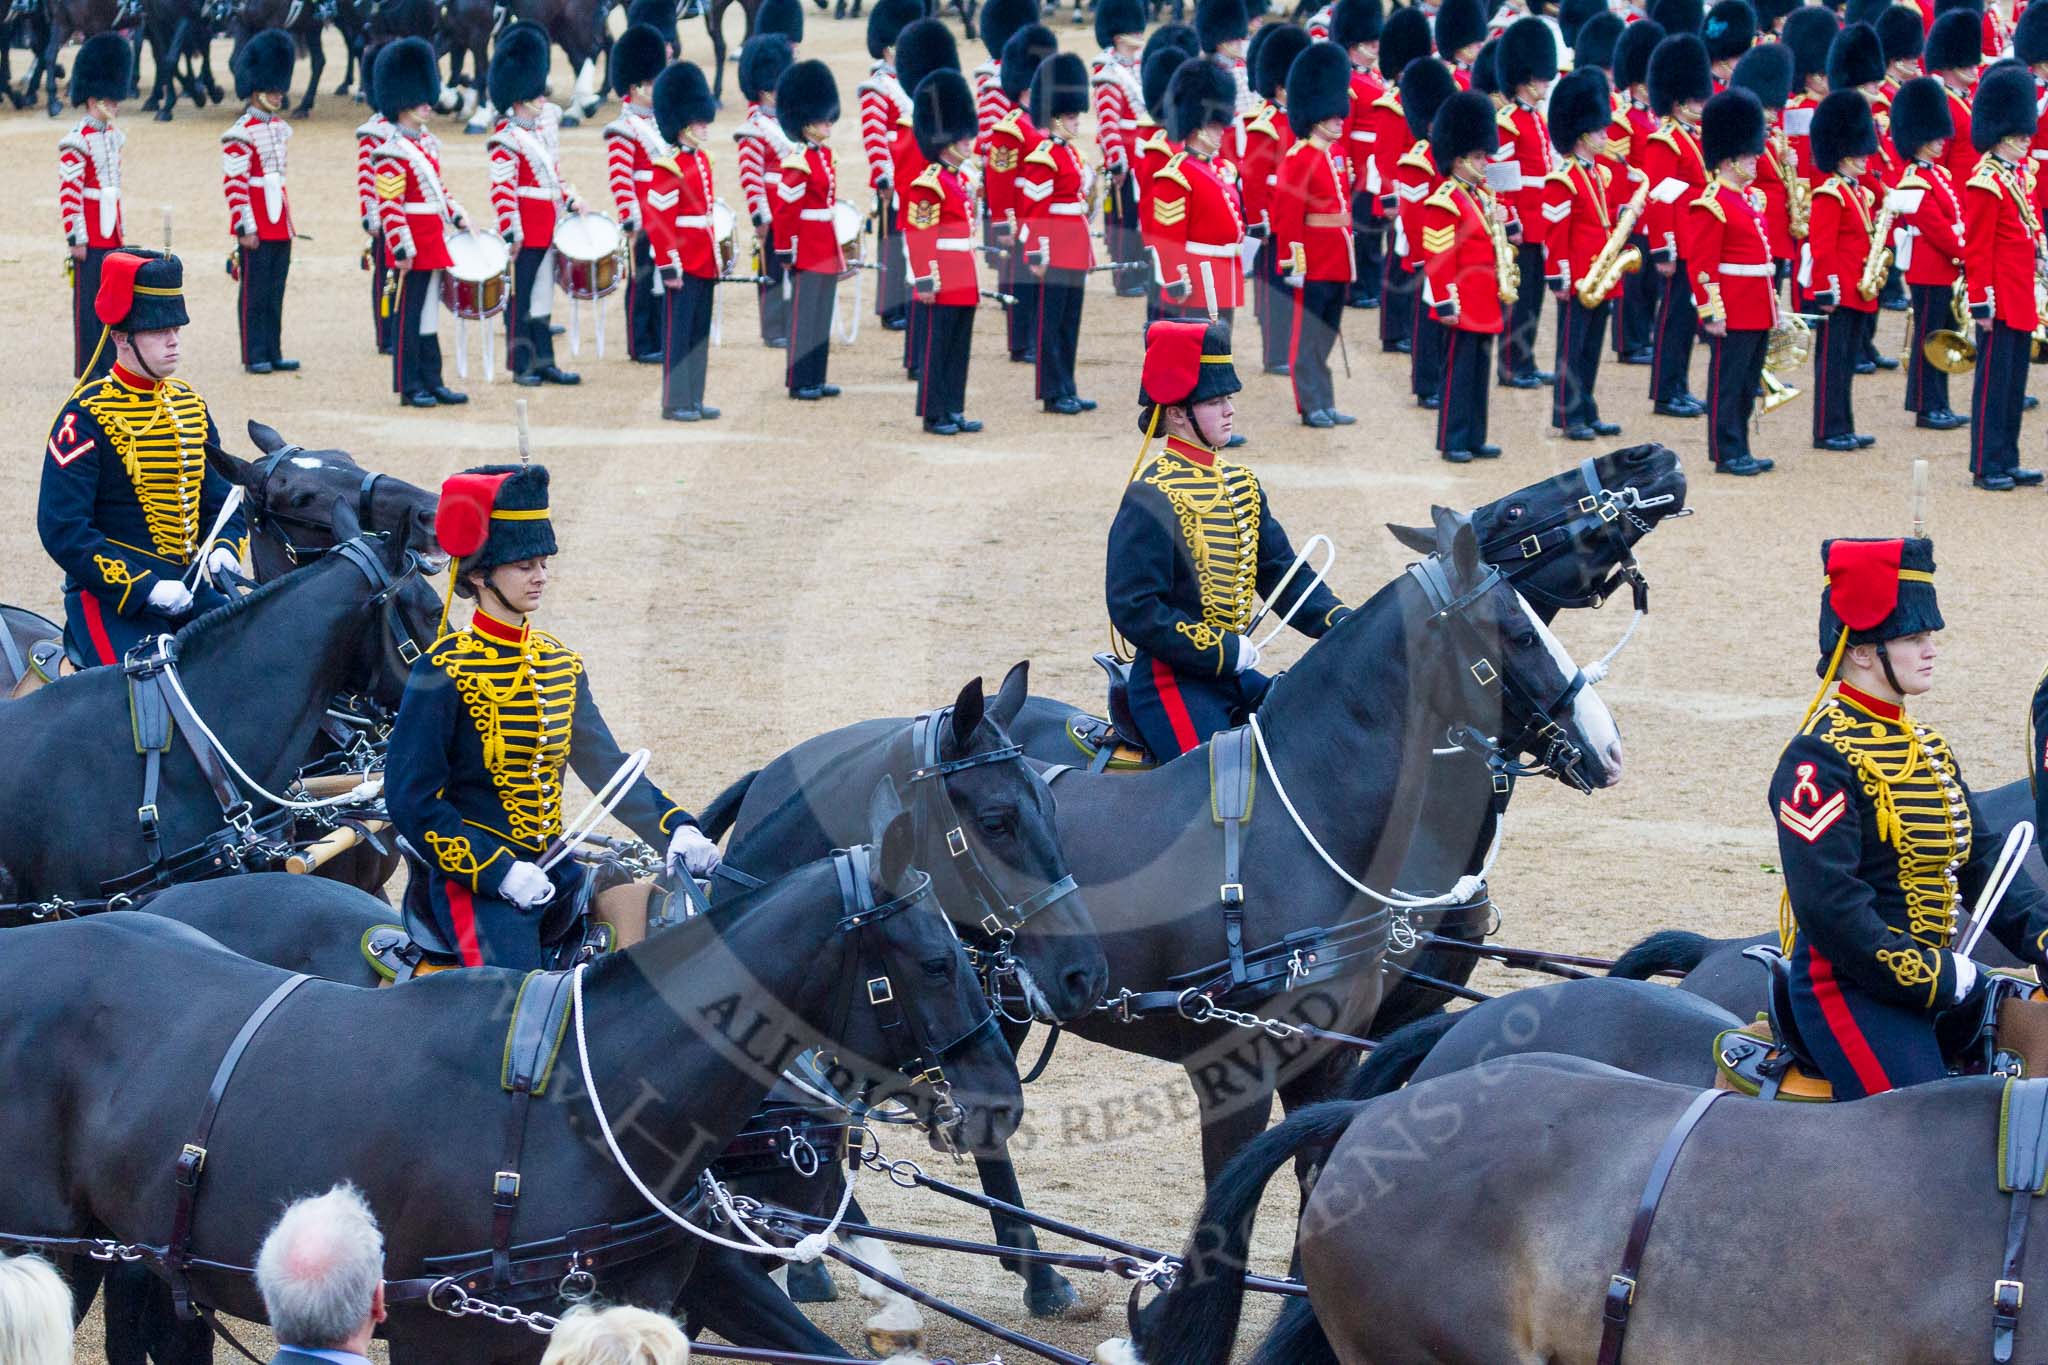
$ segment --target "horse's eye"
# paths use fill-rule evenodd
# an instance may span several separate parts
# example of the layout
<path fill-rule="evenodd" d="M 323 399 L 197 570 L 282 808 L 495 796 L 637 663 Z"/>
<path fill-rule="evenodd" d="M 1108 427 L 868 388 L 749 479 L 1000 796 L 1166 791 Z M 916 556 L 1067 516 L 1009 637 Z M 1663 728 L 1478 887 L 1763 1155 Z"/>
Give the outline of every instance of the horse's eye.
<path fill-rule="evenodd" d="M 1513 641 L 1517 648 L 1526 649 L 1533 648 L 1538 642 L 1537 637 L 1532 631 L 1521 631 L 1514 636 Z"/>
<path fill-rule="evenodd" d="M 302 491 L 293 495 L 289 503 L 295 509 L 308 507 L 314 502 L 316 494 L 311 491 Z"/>
<path fill-rule="evenodd" d="M 977 822 L 985 834 L 999 837 L 1009 832 L 1014 817 L 1008 813 L 992 813 L 977 817 Z"/>
<path fill-rule="evenodd" d="M 1518 503 L 1509 505 L 1504 518 L 1509 521 L 1519 520 L 1525 513 L 1525 505 Z"/>

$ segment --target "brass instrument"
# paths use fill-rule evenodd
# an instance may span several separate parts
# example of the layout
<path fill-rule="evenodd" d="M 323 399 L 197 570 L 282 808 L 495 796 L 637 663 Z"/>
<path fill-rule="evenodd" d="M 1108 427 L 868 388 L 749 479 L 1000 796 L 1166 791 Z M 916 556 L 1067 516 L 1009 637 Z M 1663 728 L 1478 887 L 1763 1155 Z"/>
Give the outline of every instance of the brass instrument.
<path fill-rule="evenodd" d="M 1858 292 L 1864 300 L 1875 299 L 1881 291 L 1893 262 L 1893 251 L 1888 244 L 1898 211 L 1888 202 L 1879 214 L 1872 231 L 1864 265 L 1858 283 Z"/>
<path fill-rule="evenodd" d="M 1977 357 L 1974 328 L 1968 316 L 1965 278 L 1959 275 L 1952 288 L 1952 309 L 1953 329 L 1937 329 L 1930 332 L 1923 344 L 1923 354 L 1930 365 L 1947 374 L 1967 373 L 1974 368 Z"/>
<path fill-rule="evenodd" d="M 1510 307 L 1519 299 L 1520 273 L 1514 248 L 1508 239 L 1505 223 L 1498 218 L 1499 203 L 1492 191 L 1484 186 L 1474 186 L 1494 252 L 1497 277 L 1499 303 Z"/>
<path fill-rule="evenodd" d="M 1577 293 L 1580 304 L 1587 309 L 1597 308 L 1618 288 L 1624 276 L 1639 271 L 1642 263 L 1641 250 L 1627 243 L 1646 203 L 1649 186 L 1646 180 L 1622 210 L 1609 237 L 1579 283 Z"/>
<path fill-rule="evenodd" d="M 1760 412 L 1766 416 L 1800 396 L 1802 391 L 1786 383 L 1779 374 L 1795 369 L 1806 361 L 1812 350 L 1812 333 L 1808 315 L 1786 311 L 1768 334 L 1761 380 L 1765 390 Z"/>

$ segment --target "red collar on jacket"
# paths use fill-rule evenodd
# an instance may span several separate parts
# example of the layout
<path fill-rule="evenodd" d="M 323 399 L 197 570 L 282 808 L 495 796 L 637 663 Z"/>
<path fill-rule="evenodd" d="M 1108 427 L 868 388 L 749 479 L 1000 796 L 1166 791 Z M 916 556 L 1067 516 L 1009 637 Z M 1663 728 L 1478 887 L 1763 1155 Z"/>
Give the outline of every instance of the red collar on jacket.
<path fill-rule="evenodd" d="M 1197 465 L 1207 468 L 1213 467 L 1216 459 L 1216 451 L 1175 436 L 1167 436 L 1166 445 L 1168 450 Z"/>
<path fill-rule="evenodd" d="M 1901 724 L 1904 717 L 1903 706 L 1876 699 L 1846 683 L 1839 683 L 1837 695 L 1879 719 Z"/>
<path fill-rule="evenodd" d="M 473 614 L 470 628 L 480 635 L 498 642 L 516 646 L 525 644 L 529 627 L 522 621 L 517 627 L 499 620 L 478 608 Z"/>
<path fill-rule="evenodd" d="M 111 366 L 111 373 L 117 381 L 131 388 L 145 392 L 153 392 L 161 386 L 162 381 L 139 376 L 117 362 Z"/>

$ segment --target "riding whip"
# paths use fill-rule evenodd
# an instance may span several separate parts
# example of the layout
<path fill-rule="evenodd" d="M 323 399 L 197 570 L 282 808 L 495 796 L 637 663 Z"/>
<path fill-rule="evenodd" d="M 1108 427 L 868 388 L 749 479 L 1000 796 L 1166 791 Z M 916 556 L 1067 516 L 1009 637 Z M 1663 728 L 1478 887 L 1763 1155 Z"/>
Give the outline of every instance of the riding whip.
<path fill-rule="evenodd" d="M 188 589 L 195 586 L 211 547 L 219 537 L 223 529 L 239 507 L 245 495 L 245 488 L 237 483 L 231 488 L 213 522 L 207 536 L 195 551 L 193 559 L 182 578 Z"/>
<path fill-rule="evenodd" d="M 2021 821 L 2013 826 L 1995 864 L 1980 893 L 1977 907 L 1967 930 L 1953 951 L 1962 958 L 1971 956 L 2013 880 L 2017 877 L 2033 841 L 2035 830 L 2031 822 Z"/>

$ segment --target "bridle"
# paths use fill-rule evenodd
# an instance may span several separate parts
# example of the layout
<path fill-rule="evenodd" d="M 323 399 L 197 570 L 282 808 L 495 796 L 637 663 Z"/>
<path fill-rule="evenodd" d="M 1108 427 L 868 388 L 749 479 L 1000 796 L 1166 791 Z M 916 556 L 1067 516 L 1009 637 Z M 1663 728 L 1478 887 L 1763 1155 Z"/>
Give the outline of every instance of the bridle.
<path fill-rule="evenodd" d="M 339 544 L 324 552 L 338 554 L 363 573 L 373 591 L 364 606 L 380 615 L 387 642 L 398 659 L 408 670 L 424 652 L 405 622 L 397 600 L 399 592 L 421 572 L 421 559 L 416 551 L 407 550 L 404 569 L 394 575 L 367 543 L 370 539 L 381 539 L 390 533 L 367 533 Z"/>
<path fill-rule="evenodd" d="M 292 565 L 300 566 L 334 550 L 337 546 L 304 546 L 293 540 L 288 527 L 333 537 L 332 523 L 286 510 L 273 509 L 267 502 L 270 481 L 285 460 L 305 453 L 305 448 L 297 444 L 287 444 L 272 452 L 256 466 L 258 477 L 247 488 L 244 505 L 245 516 L 252 534 L 262 534 L 277 544 Z M 380 471 L 365 471 L 357 491 L 355 508 L 359 527 L 367 531 L 372 521 L 371 509 L 377 484 L 384 476 Z"/>
<path fill-rule="evenodd" d="M 1630 587 L 1636 612 L 1647 612 L 1648 586 L 1623 527 L 1624 521 L 1641 536 L 1653 529 L 1653 524 L 1636 513 L 1676 502 L 1676 493 L 1646 498 L 1631 484 L 1616 490 L 1605 486 L 1593 457 L 1580 461 L 1578 472 L 1586 491 L 1577 501 L 1539 521 L 1480 543 L 1481 558 L 1500 567 L 1525 597 L 1552 611 L 1599 607 L 1626 582 Z M 1569 597 L 1543 589 L 1531 581 L 1533 568 L 1552 553 L 1583 539 L 1604 545 L 1617 566 L 1587 593 Z M 1690 509 L 1662 514 L 1666 517 L 1690 515 Z"/>

